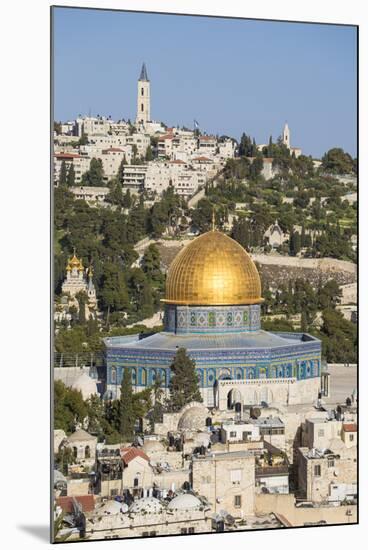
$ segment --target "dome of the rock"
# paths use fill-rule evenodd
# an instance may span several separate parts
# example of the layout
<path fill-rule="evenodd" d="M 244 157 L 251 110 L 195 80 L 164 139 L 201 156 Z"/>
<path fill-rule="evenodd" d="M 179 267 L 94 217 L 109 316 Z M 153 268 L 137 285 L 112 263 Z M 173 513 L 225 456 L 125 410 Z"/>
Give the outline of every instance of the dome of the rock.
<path fill-rule="evenodd" d="M 216 231 L 209 231 L 195 239 L 179 253 L 169 268 L 166 284 L 166 293 L 164 301 L 169 304 L 198 305 L 224 305 L 257 304 L 262 303 L 260 278 L 256 267 L 250 256 L 240 244 L 223 233 Z"/>

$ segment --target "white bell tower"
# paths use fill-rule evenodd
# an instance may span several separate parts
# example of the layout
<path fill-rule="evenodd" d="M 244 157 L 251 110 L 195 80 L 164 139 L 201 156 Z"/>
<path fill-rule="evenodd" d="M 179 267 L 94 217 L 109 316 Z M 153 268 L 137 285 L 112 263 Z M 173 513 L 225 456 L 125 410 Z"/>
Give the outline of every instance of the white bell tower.
<path fill-rule="evenodd" d="M 143 63 L 140 75 L 138 82 L 137 105 L 137 109 L 136 124 L 143 123 L 143 124 L 151 120 L 150 111 L 150 82 L 147 75 L 146 65 Z"/>
<path fill-rule="evenodd" d="M 282 141 L 285 146 L 290 149 L 291 146 L 290 141 L 290 131 L 287 122 L 286 122 L 284 126 L 282 137 Z"/>

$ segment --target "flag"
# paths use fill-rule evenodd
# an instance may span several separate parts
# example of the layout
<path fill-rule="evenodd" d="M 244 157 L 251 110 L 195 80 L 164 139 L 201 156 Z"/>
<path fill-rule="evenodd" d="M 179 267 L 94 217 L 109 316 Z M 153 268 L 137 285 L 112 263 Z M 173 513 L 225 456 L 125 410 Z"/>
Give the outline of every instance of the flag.
<path fill-rule="evenodd" d="M 194 125 L 195 129 L 198 129 L 199 128 L 199 124 L 194 118 Z"/>

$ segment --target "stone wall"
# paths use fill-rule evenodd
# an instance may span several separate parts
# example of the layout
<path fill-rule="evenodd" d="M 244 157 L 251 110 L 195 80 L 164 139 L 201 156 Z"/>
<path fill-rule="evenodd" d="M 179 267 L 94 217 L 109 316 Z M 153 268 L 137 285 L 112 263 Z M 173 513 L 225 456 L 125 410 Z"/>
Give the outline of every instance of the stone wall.
<path fill-rule="evenodd" d="M 244 452 L 244 456 L 238 456 L 238 453 L 228 453 L 206 458 L 193 460 L 192 467 L 192 484 L 193 490 L 206 498 L 216 513 L 224 509 L 235 517 L 242 517 L 242 515 L 250 515 L 254 513 L 255 477 L 255 459 L 253 455 L 248 455 Z M 236 506 L 235 497 L 237 496 L 241 498 L 240 504 Z"/>
<path fill-rule="evenodd" d="M 287 522 L 293 526 L 303 526 L 305 523 L 312 522 L 326 521 L 328 524 L 357 523 L 357 506 L 353 505 L 336 507 L 332 506 L 313 508 L 295 508 L 295 502 L 294 495 L 290 494 L 286 495 L 280 494 L 259 494 L 255 496 L 255 514 L 264 514 L 273 513 L 282 516 Z"/>

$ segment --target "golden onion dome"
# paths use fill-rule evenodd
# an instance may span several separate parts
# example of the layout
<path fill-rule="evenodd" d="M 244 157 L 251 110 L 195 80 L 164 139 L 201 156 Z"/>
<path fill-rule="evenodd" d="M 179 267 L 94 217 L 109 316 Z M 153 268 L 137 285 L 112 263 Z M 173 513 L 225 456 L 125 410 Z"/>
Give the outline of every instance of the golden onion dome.
<path fill-rule="evenodd" d="M 173 304 L 194 305 L 226 305 L 255 304 L 262 303 L 260 278 L 256 267 L 250 256 L 241 245 L 231 238 L 221 232 L 212 230 L 198 237 L 181 251 L 176 257 L 169 268 L 166 284 L 166 292 L 164 302 Z"/>

